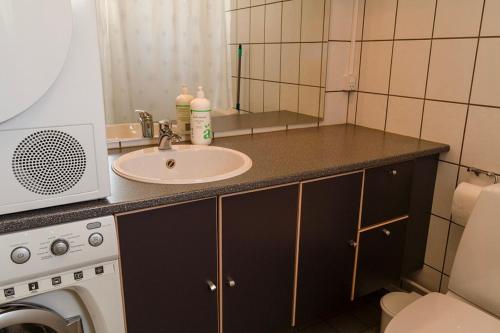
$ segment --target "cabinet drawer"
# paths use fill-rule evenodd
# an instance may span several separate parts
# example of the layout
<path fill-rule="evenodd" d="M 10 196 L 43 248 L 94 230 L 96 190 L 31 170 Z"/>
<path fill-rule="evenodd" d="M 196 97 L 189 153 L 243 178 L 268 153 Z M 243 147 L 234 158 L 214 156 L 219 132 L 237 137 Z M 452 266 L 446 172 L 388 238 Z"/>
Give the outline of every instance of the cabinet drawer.
<path fill-rule="evenodd" d="M 399 217 L 409 214 L 409 209 L 410 195 L 412 183 L 414 162 L 410 161 L 394 165 L 370 169 L 366 171 L 363 204 L 363 209 L 361 227 L 365 227 L 390 220 Z"/>
<path fill-rule="evenodd" d="M 407 220 L 403 220 L 366 231 L 360 233 L 358 255 L 356 281 L 356 296 L 363 296 L 387 286 L 392 283 L 396 283 L 400 280 L 402 266 Z"/>

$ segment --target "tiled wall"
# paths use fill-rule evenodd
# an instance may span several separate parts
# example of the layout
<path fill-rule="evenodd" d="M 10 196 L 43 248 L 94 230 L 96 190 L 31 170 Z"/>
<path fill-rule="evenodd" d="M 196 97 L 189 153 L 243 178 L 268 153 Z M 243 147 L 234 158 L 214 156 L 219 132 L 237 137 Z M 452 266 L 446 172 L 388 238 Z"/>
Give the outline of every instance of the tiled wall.
<path fill-rule="evenodd" d="M 349 93 L 348 122 L 386 131 L 450 144 L 451 152 L 441 155 L 440 159 L 424 270 L 411 277 L 429 290 L 445 290 L 458 243 L 465 227 L 451 220 L 451 205 L 453 192 L 458 183 L 465 179 L 473 180 L 466 170 L 467 166 L 500 173 L 500 0 L 366 0 L 363 6 L 358 47 L 358 67 L 359 73 L 358 92 Z M 342 52 L 344 36 L 340 36 L 338 41 L 329 46 Z M 340 82 L 341 76 L 329 73 L 328 80 Z M 345 7 L 353 0 L 339 2 Z M 335 85 L 331 89 L 327 83 L 327 91 L 335 91 Z M 337 96 L 343 93 L 326 93 Z"/>
<path fill-rule="evenodd" d="M 227 15 L 229 26 L 229 45 L 232 58 L 233 98 L 236 102 L 237 52 L 238 43 L 243 45 L 241 92 L 241 109 L 255 113 L 260 112 L 284 110 L 323 117 L 326 77 L 327 41 L 330 13 L 330 0 L 229 0 L 229 8 Z"/>

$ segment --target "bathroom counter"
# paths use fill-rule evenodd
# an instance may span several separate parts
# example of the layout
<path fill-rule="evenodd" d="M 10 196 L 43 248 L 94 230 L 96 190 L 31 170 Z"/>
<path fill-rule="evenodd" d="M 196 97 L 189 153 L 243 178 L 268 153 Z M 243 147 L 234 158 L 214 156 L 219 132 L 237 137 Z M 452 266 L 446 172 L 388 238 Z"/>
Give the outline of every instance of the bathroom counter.
<path fill-rule="evenodd" d="M 322 177 L 395 163 L 449 151 L 449 146 L 352 125 L 336 125 L 332 126 L 319 127 L 223 138 L 214 139 L 213 145 L 234 149 L 247 154 L 253 161 L 253 167 L 245 174 L 226 180 L 202 184 L 186 185 L 161 185 L 136 182 L 125 179 L 110 171 L 111 196 L 104 199 L 0 216 L 0 234 L 125 212 L 231 193 L 239 192 Z M 140 148 L 134 148 L 109 150 L 109 165 L 121 155 Z"/>

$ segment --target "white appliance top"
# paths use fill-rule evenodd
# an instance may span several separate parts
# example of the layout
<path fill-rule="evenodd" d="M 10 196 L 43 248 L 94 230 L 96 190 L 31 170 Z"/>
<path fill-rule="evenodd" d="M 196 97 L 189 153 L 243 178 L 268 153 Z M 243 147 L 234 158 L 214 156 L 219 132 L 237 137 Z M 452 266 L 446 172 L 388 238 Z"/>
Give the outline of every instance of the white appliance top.
<path fill-rule="evenodd" d="M 19 282 L 48 276 L 60 272 L 67 271 L 117 259 L 119 251 L 114 216 L 98 218 L 35 229 L 0 236 L 0 289 Z"/>
<path fill-rule="evenodd" d="M 452 297 L 438 293 L 431 293 L 417 300 L 402 310 L 389 324 L 385 333 L 463 333 L 467 332 L 496 333 L 500 332 L 500 320 L 470 305 Z"/>

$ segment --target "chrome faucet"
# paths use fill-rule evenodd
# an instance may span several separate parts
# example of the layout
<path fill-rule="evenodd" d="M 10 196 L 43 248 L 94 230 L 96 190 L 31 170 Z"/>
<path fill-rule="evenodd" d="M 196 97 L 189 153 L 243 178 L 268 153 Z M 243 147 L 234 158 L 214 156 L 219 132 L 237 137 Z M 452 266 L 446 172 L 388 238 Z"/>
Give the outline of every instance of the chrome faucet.
<path fill-rule="evenodd" d="M 149 113 L 143 110 L 135 110 L 135 112 L 139 114 L 139 120 L 141 124 L 142 134 L 144 138 L 153 138 L 154 136 L 154 131 L 153 116 Z"/>
<path fill-rule="evenodd" d="M 161 120 L 163 121 L 159 121 L 159 134 L 158 149 L 161 150 L 168 150 L 172 148 L 172 143 L 176 143 L 182 141 L 182 137 L 175 133 L 172 129 L 172 125 L 170 121 L 166 120 Z"/>

